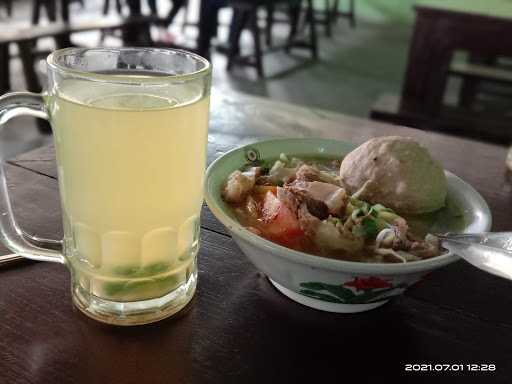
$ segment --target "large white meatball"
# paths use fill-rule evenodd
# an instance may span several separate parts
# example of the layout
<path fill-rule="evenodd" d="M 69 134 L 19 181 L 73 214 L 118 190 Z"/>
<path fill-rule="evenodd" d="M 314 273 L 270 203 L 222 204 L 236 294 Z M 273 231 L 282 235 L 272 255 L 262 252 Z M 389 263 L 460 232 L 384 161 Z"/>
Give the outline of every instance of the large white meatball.
<path fill-rule="evenodd" d="M 379 203 L 400 213 L 409 214 L 417 214 L 435 211 L 445 205 L 447 190 L 446 179 L 443 169 L 431 156 L 427 149 L 411 138 L 391 136 L 371 139 L 352 151 L 343 159 L 340 170 L 341 182 L 351 195 L 357 192 L 358 197 L 373 204 Z"/>

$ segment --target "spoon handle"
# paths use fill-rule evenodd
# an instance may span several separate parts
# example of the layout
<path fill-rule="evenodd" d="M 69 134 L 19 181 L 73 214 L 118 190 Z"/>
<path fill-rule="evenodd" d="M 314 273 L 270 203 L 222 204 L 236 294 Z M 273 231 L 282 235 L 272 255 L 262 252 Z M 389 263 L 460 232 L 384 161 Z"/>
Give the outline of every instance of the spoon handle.
<path fill-rule="evenodd" d="M 512 280 L 512 232 L 487 232 L 489 233 L 469 234 L 450 234 L 438 236 L 443 247 L 451 251 L 476 267 L 492 274 Z"/>
<path fill-rule="evenodd" d="M 472 244 L 479 244 L 487 247 L 496 248 L 510 252 L 512 252 L 512 232 L 482 232 L 484 233 L 468 234 L 452 234 L 436 235 L 440 240 L 444 242 L 449 241 L 455 241 L 459 243 Z"/>

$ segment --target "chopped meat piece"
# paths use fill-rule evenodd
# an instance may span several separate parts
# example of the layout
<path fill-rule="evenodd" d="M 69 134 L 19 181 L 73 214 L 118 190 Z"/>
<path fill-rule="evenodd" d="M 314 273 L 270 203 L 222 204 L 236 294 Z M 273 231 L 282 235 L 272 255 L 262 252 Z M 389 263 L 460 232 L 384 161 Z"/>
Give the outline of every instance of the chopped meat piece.
<path fill-rule="evenodd" d="M 308 236 L 312 237 L 318 246 L 325 249 L 338 250 L 343 250 L 353 252 L 362 249 L 364 245 L 364 239 L 355 236 L 349 231 L 345 232 L 342 228 L 338 228 L 333 222 L 326 220 L 322 221 L 316 217 L 312 215 L 305 202 L 300 205 L 298 212 L 299 223 L 302 229 Z"/>
<path fill-rule="evenodd" d="M 324 202 L 328 209 L 330 214 L 335 215 L 339 215 L 346 206 L 348 201 L 348 197 L 344 189 L 335 185 L 316 181 L 310 182 L 298 180 L 284 187 L 297 195 L 306 198 L 304 197 Z"/>
<path fill-rule="evenodd" d="M 306 197 L 305 200 L 304 200 L 310 213 L 315 216 L 321 220 L 326 220 L 329 216 L 329 210 L 327 206 L 324 202 L 310 198 Z"/>
<path fill-rule="evenodd" d="M 410 248 L 409 252 L 423 259 L 432 257 L 436 256 L 440 254 L 440 246 L 439 239 L 436 237 L 431 235 L 427 235 L 424 241 L 419 241 L 413 242 Z"/>
<path fill-rule="evenodd" d="M 239 203 L 243 201 L 246 196 L 251 190 L 254 187 L 257 175 L 261 172 L 259 167 L 252 167 L 249 171 L 243 172 L 236 170 L 229 176 L 225 186 L 222 192 L 223 197 L 227 202 L 234 203 Z"/>
<path fill-rule="evenodd" d="M 312 181 L 317 181 L 332 184 L 338 186 L 340 185 L 340 180 L 339 176 L 333 176 L 331 173 L 320 170 L 316 167 L 305 164 L 300 166 L 297 170 L 296 175 L 296 180 L 314 182 Z"/>
<path fill-rule="evenodd" d="M 411 242 L 407 238 L 408 226 L 406 220 L 398 216 L 393 222 L 392 228 L 395 234 L 392 244 L 392 249 L 397 250 L 408 250 L 411 246 Z"/>
<path fill-rule="evenodd" d="M 283 188 L 279 187 L 277 187 L 277 198 L 284 204 L 285 204 L 296 216 L 299 203 L 293 193 Z"/>
<path fill-rule="evenodd" d="M 260 214 L 260 206 L 256 200 L 251 196 L 248 196 L 245 203 L 245 208 L 248 213 L 255 219 L 259 218 Z"/>
<path fill-rule="evenodd" d="M 298 209 L 298 218 L 301 229 L 309 236 L 313 235 L 316 231 L 317 227 L 321 224 L 321 220 L 311 214 L 308 209 L 306 203 L 302 203 Z"/>
<path fill-rule="evenodd" d="M 300 166 L 297 171 L 296 174 L 296 180 L 305 181 L 320 181 L 320 171 L 316 168 L 309 165 L 303 164 L 305 165 Z"/>

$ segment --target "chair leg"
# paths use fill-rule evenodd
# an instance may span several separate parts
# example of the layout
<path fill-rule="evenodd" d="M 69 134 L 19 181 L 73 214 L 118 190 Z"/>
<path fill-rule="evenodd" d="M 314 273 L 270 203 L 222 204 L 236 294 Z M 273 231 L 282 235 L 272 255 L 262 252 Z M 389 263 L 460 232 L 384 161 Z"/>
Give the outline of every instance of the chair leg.
<path fill-rule="evenodd" d="M 331 9 L 331 19 L 334 24 L 335 24 L 338 22 L 339 16 L 339 0 L 333 0 L 333 1 Z"/>
<path fill-rule="evenodd" d="M 327 37 L 332 37 L 332 30 L 331 25 L 332 21 L 331 16 L 331 11 L 330 0 L 325 0 L 325 10 L 324 14 L 325 32 Z"/>
<path fill-rule="evenodd" d="M 355 10 L 355 0 L 349 0 L 349 14 L 350 26 L 351 28 L 355 28 L 356 27 Z"/>
<path fill-rule="evenodd" d="M 267 4 L 267 8 L 266 33 L 266 46 L 271 47 L 273 43 L 272 34 L 273 27 L 274 23 L 274 19 L 275 7 L 273 4 L 269 4 L 268 6 Z"/>
<path fill-rule="evenodd" d="M 285 50 L 286 53 L 289 53 L 291 46 L 292 46 L 297 34 L 299 27 L 300 16 L 301 12 L 301 8 L 300 6 L 298 7 L 290 6 L 289 13 L 290 25 L 290 29 Z"/>
<path fill-rule="evenodd" d="M 318 43 L 316 27 L 316 22 L 314 13 L 313 2 L 312 0 L 307 0 L 307 13 L 306 18 L 310 28 L 309 34 L 311 50 L 313 59 L 318 59 Z"/>
<path fill-rule="evenodd" d="M 260 30 L 258 24 L 258 16 L 257 7 L 252 12 L 251 19 L 250 24 L 251 22 L 251 29 L 254 41 L 254 54 L 256 69 L 259 78 L 264 77 L 264 73 L 263 69 L 262 58 L 261 41 Z"/>

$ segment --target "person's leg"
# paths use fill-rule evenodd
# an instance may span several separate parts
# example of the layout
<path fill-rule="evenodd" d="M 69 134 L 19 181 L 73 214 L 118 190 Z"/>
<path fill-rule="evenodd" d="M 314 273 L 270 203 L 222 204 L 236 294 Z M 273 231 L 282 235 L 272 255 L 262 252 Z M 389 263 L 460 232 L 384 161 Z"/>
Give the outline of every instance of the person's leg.
<path fill-rule="evenodd" d="M 148 5 L 150 9 L 151 14 L 154 15 L 158 15 L 158 11 L 157 7 L 156 0 L 147 0 Z"/>
<path fill-rule="evenodd" d="M 208 59 L 210 55 L 210 46 L 211 40 L 216 34 L 218 23 L 218 13 L 220 9 L 226 5 L 226 0 L 201 0 L 199 24 L 199 34 L 197 42 L 197 52 Z"/>
<path fill-rule="evenodd" d="M 150 31 L 149 26 L 143 25 L 138 26 L 132 26 L 122 29 L 123 41 L 125 45 L 148 45 L 152 44 Z M 141 0 L 125 0 L 129 8 L 131 17 L 136 17 L 141 15 Z"/>
<path fill-rule="evenodd" d="M 167 16 L 165 19 L 165 23 L 167 27 L 171 25 L 174 19 L 178 13 L 183 7 L 185 4 L 187 0 L 173 0 L 172 3 L 172 7 Z"/>
<path fill-rule="evenodd" d="M 32 14 L 31 19 L 32 25 L 36 25 L 39 24 L 40 16 L 40 10 L 42 6 L 41 1 L 42 0 L 34 0 L 32 4 Z"/>
<path fill-rule="evenodd" d="M 56 1 L 54 0 L 48 0 L 44 2 L 44 4 L 46 11 L 48 19 L 52 22 L 55 22 L 57 19 L 57 8 Z"/>
<path fill-rule="evenodd" d="M 126 0 L 126 3 L 128 6 L 130 14 L 130 16 L 136 16 L 141 15 L 141 1 L 139 0 Z"/>
<path fill-rule="evenodd" d="M 231 56 L 235 56 L 239 54 L 240 48 L 240 38 L 243 30 L 248 24 L 251 14 L 250 12 L 234 8 L 233 14 L 229 30 L 228 41 L 229 46 L 228 49 L 228 54 Z"/>
<path fill-rule="evenodd" d="M 297 5 L 297 3 L 292 3 L 289 8 L 290 24 L 290 31 L 289 33 L 287 46 L 286 50 L 288 51 L 293 42 L 294 41 L 298 31 L 298 27 L 300 19 L 301 7 L 300 1 Z"/>

